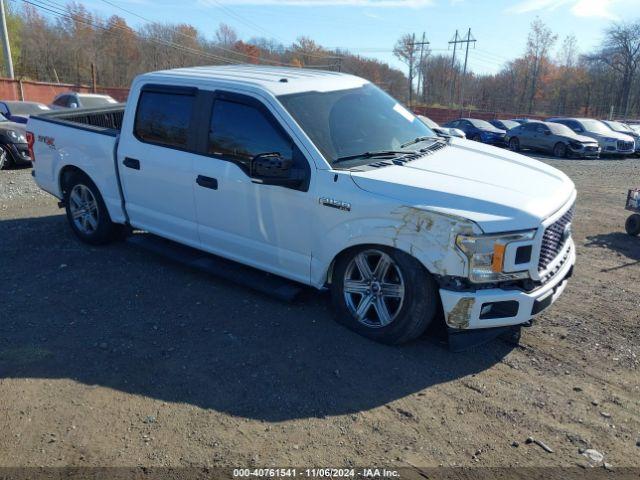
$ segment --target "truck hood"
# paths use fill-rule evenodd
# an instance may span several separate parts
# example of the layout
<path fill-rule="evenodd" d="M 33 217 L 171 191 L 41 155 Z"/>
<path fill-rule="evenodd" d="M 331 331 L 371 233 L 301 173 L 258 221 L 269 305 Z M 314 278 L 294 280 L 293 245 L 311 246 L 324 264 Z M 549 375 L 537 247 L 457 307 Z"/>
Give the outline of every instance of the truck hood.
<path fill-rule="evenodd" d="M 356 185 L 364 190 L 393 199 L 406 205 L 469 219 L 478 224 L 485 233 L 492 233 L 537 228 L 544 219 L 557 211 L 568 202 L 575 192 L 574 184 L 564 173 L 543 163 L 509 151 L 462 139 L 452 139 L 447 146 L 433 153 L 401 165 L 384 166 L 363 171 L 352 171 L 351 176 Z"/>

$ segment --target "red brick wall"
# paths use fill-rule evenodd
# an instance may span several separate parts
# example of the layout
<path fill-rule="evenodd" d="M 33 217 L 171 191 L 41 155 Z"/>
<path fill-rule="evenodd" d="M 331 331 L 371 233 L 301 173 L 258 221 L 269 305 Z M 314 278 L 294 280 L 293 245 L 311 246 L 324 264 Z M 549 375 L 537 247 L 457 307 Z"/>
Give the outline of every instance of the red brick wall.
<path fill-rule="evenodd" d="M 39 102 L 47 104 L 51 103 L 54 97 L 61 93 L 69 91 L 76 91 L 86 93 L 90 93 L 92 89 L 88 86 L 80 86 L 69 84 L 59 84 L 24 80 L 22 81 L 0 78 L 0 100 L 21 100 L 20 95 L 20 84 L 21 82 L 23 96 L 22 100 Z M 129 89 L 125 88 L 107 87 L 97 87 L 97 93 L 102 93 L 110 95 L 118 101 L 125 101 L 128 95 Z"/>

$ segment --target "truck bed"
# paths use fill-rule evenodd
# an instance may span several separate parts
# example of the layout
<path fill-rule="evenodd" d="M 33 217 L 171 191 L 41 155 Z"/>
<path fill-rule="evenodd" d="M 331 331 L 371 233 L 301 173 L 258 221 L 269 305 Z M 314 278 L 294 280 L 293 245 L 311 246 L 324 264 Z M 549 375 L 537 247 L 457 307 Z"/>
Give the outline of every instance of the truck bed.
<path fill-rule="evenodd" d="M 124 112 L 125 108 L 125 104 L 118 104 L 113 106 L 88 109 L 79 109 L 57 110 L 42 114 L 33 117 L 46 122 L 55 123 L 112 136 L 117 136 L 121 129 Z"/>

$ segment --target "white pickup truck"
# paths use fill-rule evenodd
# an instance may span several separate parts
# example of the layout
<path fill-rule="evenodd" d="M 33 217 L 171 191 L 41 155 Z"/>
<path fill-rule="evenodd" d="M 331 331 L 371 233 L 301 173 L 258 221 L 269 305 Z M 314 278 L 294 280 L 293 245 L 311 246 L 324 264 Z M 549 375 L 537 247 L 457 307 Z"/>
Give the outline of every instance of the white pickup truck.
<path fill-rule="evenodd" d="M 187 68 L 143 74 L 134 80 L 126 106 L 59 112 L 30 117 L 27 129 L 36 183 L 64 204 L 71 227 L 80 240 L 94 244 L 104 244 L 126 225 L 320 289 L 330 288 L 339 321 L 367 337 L 387 343 L 402 343 L 420 336 L 434 319 L 444 319 L 451 333 L 524 324 L 559 298 L 573 270 L 575 251 L 570 228 L 577 193 L 568 176 L 547 165 L 512 152 L 461 139 L 439 137 L 400 104 L 368 81 L 354 76 L 332 72 L 253 66 Z"/>

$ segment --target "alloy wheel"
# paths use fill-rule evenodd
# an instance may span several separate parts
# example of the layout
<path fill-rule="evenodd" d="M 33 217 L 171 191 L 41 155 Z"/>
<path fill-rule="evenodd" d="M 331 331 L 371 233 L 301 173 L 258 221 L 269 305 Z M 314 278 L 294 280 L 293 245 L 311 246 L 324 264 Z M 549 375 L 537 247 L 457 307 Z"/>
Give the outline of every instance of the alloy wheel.
<path fill-rule="evenodd" d="M 99 214 L 97 202 L 91 190 L 86 185 L 78 184 L 73 187 L 69 196 L 69 207 L 74 225 L 82 234 L 89 235 L 94 233 L 98 227 L 99 218 Z"/>
<path fill-rule="evenodd" d="M 375 249 L 370 249 L 361 252 L 352 258 L 346 269 L 343 284 L 343 292 L 346 305 L 352 315 L 362 324 L 371 328 L 379 328 L 389 325 L 396 319 L 402 308 L 405 296 L 405 283 L 399 267 L 393 259 L 385 252 Z"/>

